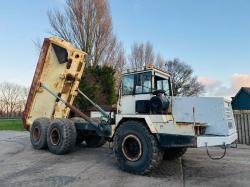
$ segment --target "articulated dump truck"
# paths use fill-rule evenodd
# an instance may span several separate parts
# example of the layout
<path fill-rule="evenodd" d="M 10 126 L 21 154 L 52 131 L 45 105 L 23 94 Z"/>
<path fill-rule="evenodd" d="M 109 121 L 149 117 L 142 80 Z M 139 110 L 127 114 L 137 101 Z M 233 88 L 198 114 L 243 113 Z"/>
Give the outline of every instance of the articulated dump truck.
<path fill-rule="evenodd" d="M 159 165 L 163 159 L 175 159 L 182 156 L 186 152 L 187 148 L 196 148 L 203 147 L 207 148 L 207 153 L 211 157 L 208 150 L 209 146 L 220 146 L 225 149 L 221 157 L 225 155 L 227 147 L 238 139 L 230 101 L 220 97 L 177 97 L 173 96 L 171 78 L 171 74 L 149 65 L 135 69 L 129 69 L 123 72 L 116 112 L 112 116 L 109 111 L 105 111 L 99 106 L 91 100 L 78 88 L 80 80 L 84 72 L 84 68 L 89 58 L 86 53 L 76 48 L 68 42 L 61 39 L 52 37 L 45 39 L 42 48 L 32 83 L 23 115 L 23 119 L 24 127 L 30 131 L 30 139 L 32 146 L 36 149 L 42 149 L 47 148 L 51 153 L 58 154 L 65 154 L 70 152 L 76 144 L 82 143 L 84 141 L 88 147 L 99 147 L 105 144 L 106 141 L 113 142 L 113 150 L 118 164 L 121 169 L 125 171 L 137 174 L 146 174 Z M 89 102 L 100 112 L 101 118 L 91 118 L 85 114 L 73 105 L 75 97 L 79 94 Z M 69 118 L 70 110 L 78 117 Z"/>

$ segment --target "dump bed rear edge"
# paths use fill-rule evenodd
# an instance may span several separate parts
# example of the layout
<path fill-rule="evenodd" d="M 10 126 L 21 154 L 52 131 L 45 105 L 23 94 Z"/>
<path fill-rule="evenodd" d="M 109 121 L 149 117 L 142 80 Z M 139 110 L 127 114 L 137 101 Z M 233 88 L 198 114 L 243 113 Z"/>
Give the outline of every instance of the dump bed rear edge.
<path fill-rule="evenodd" d="M 47 38 L 45 38 L 44 41 L 39 58 L 36 68 L 33 78 L 33 79 L 28 96 L 27 100 L 23 114 L 22 118 L 24 127 L 24 129 L 25 127 L 28 131 L 30 126 L 28 125 L 27 124 L 27 120 L 29 112 L 30 112 L 31 106 L 33 102 L 35 96 L 35 92 L 37 88 L 39 79 L 41 75 L 45 61 L 49 46 L 50 46 L 50 40 Z"/>

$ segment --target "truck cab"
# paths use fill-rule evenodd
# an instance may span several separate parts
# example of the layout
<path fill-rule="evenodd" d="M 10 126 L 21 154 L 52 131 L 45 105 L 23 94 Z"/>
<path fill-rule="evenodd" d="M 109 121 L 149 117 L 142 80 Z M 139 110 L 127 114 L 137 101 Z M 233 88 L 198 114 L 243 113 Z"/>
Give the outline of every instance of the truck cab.
<path fill-rule="evenodd" d="M 171 108 L 167 106 L 169 106 L 171 102 L 172 91 L 171 87 L 170 74 L 152 67 L 153 66 L 149 66 L 141 69 L 127 70 L 127 72 L 124 72 L 122 81 L 120 103 L 119 109 L 121 114 L 141 114 L 162 113 L 171 113 Z M 164 97 L 163 104 L 165 108 L 168 108 L 168 110 L 156 111 L 157 110 L 150 102 L 151 98 L 157 95 L 161 95 L 163 99 L 163 95 Z M 156 102 L 152 104 L 157 104 Z"/>
<path fill-rule="evenodd" d="M 123 72 L 120 94 L 118 105 L 118 112 L 116 116 L 116 127 L 128 120 L 136 120 L 143 121 L 154 135 L 157 137 L 159 143 L 162 148 L 177 147 L 199 147 L 223 145 L 230 144 L 237 139 L 237 134 L 230 101 L 222 97 L 193 97 L 173 96 L 171 78 L 171 74 L 149 65 L 141 68 L 127 70 Z"/>

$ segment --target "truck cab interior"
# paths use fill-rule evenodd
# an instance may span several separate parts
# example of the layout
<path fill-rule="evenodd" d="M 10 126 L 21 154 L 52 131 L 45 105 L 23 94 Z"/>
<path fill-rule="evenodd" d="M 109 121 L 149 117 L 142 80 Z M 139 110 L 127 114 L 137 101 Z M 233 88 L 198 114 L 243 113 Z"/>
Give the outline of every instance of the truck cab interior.
<path fill-rule="evenodd" d="M 166 96 L 171 96 L 171 90 L 170 77 L 167 77 L 161 76 L 157 74 L 153 71 L 144 71 L 146 72 L 127 73 L 123 75 L 122 84 L 122 96 L 127 95 L 146 94 L 153 94 L 154 91 L 160 90 L 164 91 Z"/>
<path fill-rule="evenodd" d="M 172 94 L 171 90 L 171 86 L 170 75 L 161 73 L 154 69 L 144 71 L 128 72 L 123 75 L 122 81 L 121 100 L 125 100 L 131 103 L 135 103 L 135 113 L 148 114 L 165 114 L 169 112 L 169 107 Z M 130 101 L 128 101 L 129 97 Z"/>

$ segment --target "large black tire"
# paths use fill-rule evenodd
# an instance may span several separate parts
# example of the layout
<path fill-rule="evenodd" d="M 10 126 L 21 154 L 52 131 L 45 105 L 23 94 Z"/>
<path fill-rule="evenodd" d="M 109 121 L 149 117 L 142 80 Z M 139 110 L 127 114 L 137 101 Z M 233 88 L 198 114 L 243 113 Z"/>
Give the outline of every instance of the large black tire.
<path fill-rule="evenodd" d="M 157 167 L 161 163 L 163 156 L 163 152 L 159 147 L 155 137 L 152 135 L 142 122 L 130 120 L 122 123 L 115 133 L 114 140 L 114 145 L 113 149 L 119 166 L 122 170 L 132 173 L 144 175 L 142 174 L 148 174 L 153 169 Z"/>
<path fill-rule="evenodd" d="M 72 121 L 68 119 L 64 118 L 65 119 L 57 119 L 52 122 L 48 129 L 47 134 L 47 142 L 50 153 L 51 152 L 58 155 L 66 154 L 70 152 L 74 147 L 76 142 L 76 135 L 77 137 L 76 129 Z"/>
<path fill-rule="evenodd" d="M 85 137 L 85 141 L 88 147 L 95 148 L 103 146 L 106 142 L 105 138 L 97 135 L 90 135 Z"/>
<path fill-rule="evenodd" d="M 164 154 L 163 159 L 166 160 L 173 160 L 178 158 L 182 156 L 186 153 L 187 149 L 188 148 L 184 148 L 180 147 L 182 148 L 169 148 L 164 151 Z"/>
<path fill-rule="evenodd" d="M 30 133 L 30 140 L 32 145 L 34 149 L 43 149 L 47 147 L 47 130 L 50 123 L 50 120 L 47 118 L 39 118 L 35 120 L 34 121 L 31 128 Z"/>
<path fill-rule="evenodd" d="M 79 132 L 76 128 L 77 132 L 76 143 L 78 145 L 82 143 L 85 139 L 85 137 L 81 132 L 80 130 Z M 75 124 L 76 123 L 84 123 L 87 121 L 80 117 L 74 117 L 69 119 Z"/>

